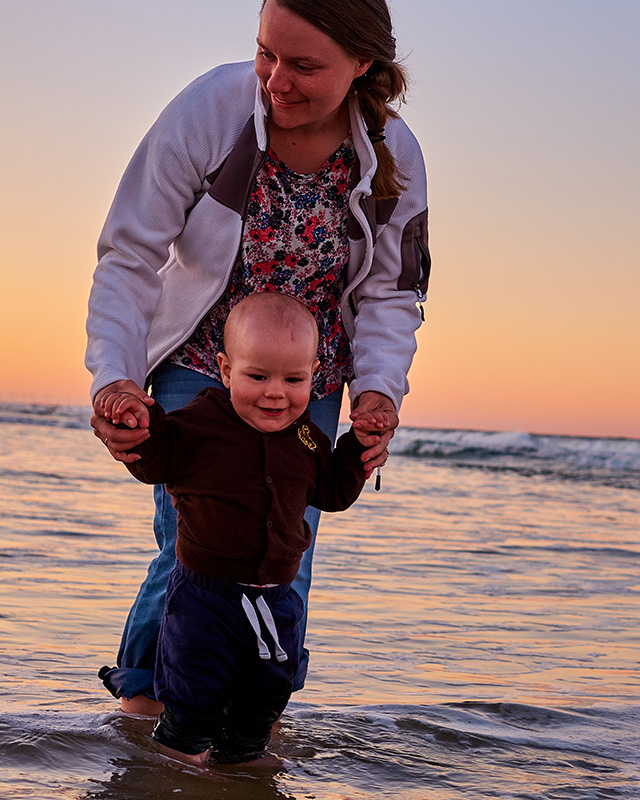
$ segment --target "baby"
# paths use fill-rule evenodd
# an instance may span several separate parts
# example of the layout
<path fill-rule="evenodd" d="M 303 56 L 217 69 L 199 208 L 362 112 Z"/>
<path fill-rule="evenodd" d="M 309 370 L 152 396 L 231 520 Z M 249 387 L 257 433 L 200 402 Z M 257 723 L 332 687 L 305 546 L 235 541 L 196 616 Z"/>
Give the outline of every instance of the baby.
<path fill-rule="evenodd" d="M 149 426 L 149 438 L 133 450 L 141 458 L 125 466 L 144 483 L 165 483 L 178 513 L 176 564 L 169 580 L 154 679 L 156 698 L 165 704 L 152 735 L 167 754 L 192 764 L 246 762 L 264 756 L 273 725 L 288 704 L 302 646 L 300 628 L 304 605 L 291 585 L 312 536 L 303 515 L 308 504 L 325 511 L 345 510 L 358 498 L 366 479 L 361 454 L 380 440 L 375 431 L 389 426 L 385 413 L 362 414 L 331 451 L 331 441 L 310 421 L 307 408 L 316 361 L 318 330 L 312 314 L 292 296 L 269 292 L 247 296 L 231 310 L 224 331 L 224 352 L 217 357 L 225 389 L 206 389 L 187 407 L 166 415 L 158 403 L 148 407 L 133 395 L 115 392 L 104 399 L 105 414 L 118 424 Z"/>

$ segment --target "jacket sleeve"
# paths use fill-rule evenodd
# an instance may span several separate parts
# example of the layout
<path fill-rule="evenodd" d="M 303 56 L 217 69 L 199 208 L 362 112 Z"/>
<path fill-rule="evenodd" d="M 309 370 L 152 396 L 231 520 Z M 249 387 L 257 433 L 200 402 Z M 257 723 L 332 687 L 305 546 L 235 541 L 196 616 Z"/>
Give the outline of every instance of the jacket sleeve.
<path fill-rule="evenodd" d="M 147 336 L 162 295 L 162 280 L 158 273 L 170 258 L 172 245 L 184 228 L 188 213 L 204 192 L 207 176 L 225 157 L 233 134 L 223 122 L 229 117 L 230 92 L 222 89 L 243 66 L 223 65 L 196 79 L 169 103 L 137 148 L 123 175 L 98 242 L 98 262 L 90 295 L 87 325 L 88 342 L 85 363 L 93 375 L 92 397 L 103 387 L 116 380 L 130 378 L 143 387 L 147 370 Z"/>
<path fill-rule="evenodd" d="M 359 442 L 352 429 L 338 439 L 335 449 L 326 456 L 323 463 L 318 470 L 315 492 L 311 505 L 322 511 L 344 511 L 354 503 L 360 494 L 365 482 L 365 475 L 361 456 L 365 449 Z"/>
<path fill-rule="evenodd" d="M 401 120 L 395 120 L 394 127 L 388 126 L 390 143 L 407 188 L 399 198 L 388 219 L 384 219 L 384 201 L 370 204 L 372 209 L 381 211 L 382 220 L 376 219 L 376 239 L 370 272 L 353 292 L 351 302 L 356 311 L 352 347 L 355 378 L 349 388 L 352 401 L 365 391 L 377 391 L 391 398 L 398 410 L 409 387 L 407 376 L 416 348 L 415 333 L 422 321 L 422 303 L 425 299 L 430 268 L 427 227 L 427 195 L 426 174 L 421 150 L 415 137 Z"/>
<path fill-rule="evenodd" d="M 147 484 L 162 484 L 171 482 L 173 478 L 171 467 L 175 460 L 172 456 L 170 433 L 168 429 L 167 416 L 161 405 L 157 401 L 149 408 L 150 422 L 150 438 L 130 451 L 141 456 L 140 460 L 125 464 L 130 473 L 138 480 Z"/>

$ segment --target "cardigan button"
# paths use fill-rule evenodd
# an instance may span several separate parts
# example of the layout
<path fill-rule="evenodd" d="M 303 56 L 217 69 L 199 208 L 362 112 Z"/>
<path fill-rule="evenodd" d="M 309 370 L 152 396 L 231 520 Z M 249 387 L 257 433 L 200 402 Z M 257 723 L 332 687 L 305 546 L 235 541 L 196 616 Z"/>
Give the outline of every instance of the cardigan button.
<path fill-rule="evenodd" d="M 266 479 L 268 483 L 272 483 L 273 481 L 272 477 L 268 475 Z"/>
<path fill-rule="evenodd" d="M 268 520 L 267 522 L 267 526 L 268 528 L 272 528 L 273 526 L 273 522 L 272 520 Z"/>

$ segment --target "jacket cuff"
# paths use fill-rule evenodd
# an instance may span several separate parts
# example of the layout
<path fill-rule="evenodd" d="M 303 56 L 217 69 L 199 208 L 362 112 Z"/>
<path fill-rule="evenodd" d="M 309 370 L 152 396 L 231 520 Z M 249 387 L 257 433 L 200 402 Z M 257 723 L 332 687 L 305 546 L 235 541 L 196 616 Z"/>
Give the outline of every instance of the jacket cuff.
<path fill-rule="evenodd" d="M 352 427 L 350 427 L 346 432 L 339 437 L 335 448 L 340 450 L 341 455 L 360 461 L 360 456 L 369 448 L 361 444 Z"/>
<path fill-rule="evenodd" d="M 392 402 L 397 413 L 399 413 L 403 398 L 408 391 L 408 382 L 405 381 L 404 391 L 400 389 L 397 385 L 379 376 L 370 376 L 361 378 L 356 378 L 348 385 L 349 397 L 352 410 L 356 400 L 359 396 L 368 391 L 376 392 L 389 398 Z"/>

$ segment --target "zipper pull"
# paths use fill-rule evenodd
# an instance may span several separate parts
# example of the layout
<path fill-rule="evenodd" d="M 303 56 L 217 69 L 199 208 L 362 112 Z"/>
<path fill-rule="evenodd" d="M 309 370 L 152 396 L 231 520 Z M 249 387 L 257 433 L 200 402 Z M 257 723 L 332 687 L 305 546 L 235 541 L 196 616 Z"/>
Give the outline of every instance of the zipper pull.
<path fill-rule="evenodd" d="M 419 284 L 415 283 L 412 287 L 417 295 L 417 303 L 419 307 L 422 322 L 425 322 L 425 317 L 423 304 L 426 299 L 426 294 L 421 291 Z"/>

